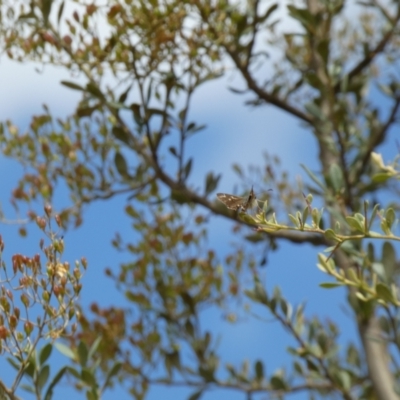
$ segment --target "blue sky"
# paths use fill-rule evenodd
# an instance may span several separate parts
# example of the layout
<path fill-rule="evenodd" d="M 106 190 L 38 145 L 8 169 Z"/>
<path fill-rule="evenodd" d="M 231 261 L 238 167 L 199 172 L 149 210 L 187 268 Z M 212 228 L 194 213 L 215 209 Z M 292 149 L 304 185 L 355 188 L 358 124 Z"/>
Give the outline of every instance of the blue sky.
<path fill-rule="evenodd" d="M 191 120 L 207 124 L 207 129 L 195 136 L 189 144 L 188 153 L 196 156 L 191 183 L 199 182 L 198 187 L 203 185 L 205 173 L 209 171 L 223 174 L 218 191 L 229 192 L 236 185 L 241 185 L 231 167 L 232 163 L 263 165 L 263 151 L 280 155 L 283 167 L 294 176 L 299 175 L 306 177 L 299 164 L 305 164 L 312 169 L 318 166 L 316 162 L 317 150 L 312 136 L 291 117 L 271 106 L 250 109 L 244 105 L 244 97 L 232 94 L 227 90 L 228 80 L 222 80 L 204 85 L 196 94 L 191 109 Z M 84 226 L 69 232 L 65 239 L 67 251 L 64 257 L 72 262 L 84 255 L 89 260 L 89 268 L 84 280 L 84 289 L 82 293 L 82 304 L 86 306 L 95 301 L 101 305 L 124 304 L 122 295 L 116 292 L 111 281 L 102 275 L 106 266 L 115 269 L 126 256 L 115 252 L 109 244 L 115 232 L 131 234 L 129 224 L 122 210 L 126 200 L 122 197 L 108 202 L 96 203 L 87 208 Z M 306 316 L 319 315 L 337 321 L 341 328 L 341 342 L 345 343 L 349 337 L 356 337 L 353 323 L 340 306 L 345 305 L 344 290 L 324 290 L 318 287 L 319 283 L 328 279 L 316 267 L 318 249 L 310 246 L 294 246 L 288 243 L 281 243 L 280 251 L 270 254 L 268 266 L 262 271 L 262 278 L 269 290 L 276 286 L 280 286 L 285 297 L 294 304 L 306 301 Z M 32 64 L 21 65 L 2 59 L 0 66 L 0 120 L 10 118 L 19 126 L 25 128 L 33 114 L 42 112 L 41 104 L 46 103 L 54 114 L 61 117 L 72 113 L 80 94 L 58 84 L 62 80 L 73 80 L 66 71 L 47 67 L 39 75 Z M 263 359 L 269 374 L 289 360 L 285 350 L 290 341 L 275 322 L 264 323 L 248 320 L 230 326 L 218 313 L 210 312 L 203 316 L 204 325 L 215 328 L 221 333 L 222 337 L 219 347 L 221 358 L 238 366 L 241 360 L 247 357 L 251 361 Z M 28 228 L 33 235 L 24 240 L 18 236 L 16 226 L 1 225 L 0 232 L 6 242 L 5 262 L 9 263 L 13 252 L 34 253 L 38 252 L 38 236 L 36 228 Z M 1 204 L 8 219 L 17 218 L 13 210 L 8 204 L 9 194 L 22 170 L 13 162 L 1 158 L 0 169 L 2 179 Z M 229 250 L 231 223 L 223 218 L 214 218 L 208 241 L 210 246 L 218 248 L 222 255 Z M 150 391 L 149 400 L 168 399 L 182 398 L 192 390 L 159 387 Z M 213 391 L 201 398 L 205 400 L 215 400 L 224 397 L 232 400 L 243 399 L 242 393 Z M 394 146 L 386 146 L 385 156 L 390 159 L 396 154 Z M 70 397 L 64 391 L 56 398 L 62 400 Z M 116 395 L 110 392 L 105 394 L 104 399 L 110 399 Z M 296 395 L 289 398 L 302 400 L 305 395 Z"/>

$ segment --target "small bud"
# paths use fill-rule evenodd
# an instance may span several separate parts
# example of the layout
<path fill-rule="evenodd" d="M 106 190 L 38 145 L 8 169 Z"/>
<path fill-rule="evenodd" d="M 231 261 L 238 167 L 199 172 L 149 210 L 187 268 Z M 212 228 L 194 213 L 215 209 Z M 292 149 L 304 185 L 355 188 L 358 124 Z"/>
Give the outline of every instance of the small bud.
<path fill-rule="evenodd" d="M 0 299 L 0 305 L 1 305 L 3 309 L 2 311 L 6 312 L 4 313 L 9 313 L 10 309 L 10 305 L 8 301 L 5 296 L 1 296 Z"/>
<path fill-rule="evenodd" d="M 24 330 L 27 336 L 28 336 L 32 333 L 34 326 L 32 322 L 28 321 L 26 322 L 25 322 L 24 326 Z"/>
<path fill-rule="evenodd" d="M 75 309 L 73 308 L 69 308 L 68 313 L 69 320 L 71 320 L 75 315 Z"/>
<path fill-rule="evenodd" d="M 82 286 L 81 284 L 75 284 L 73 288 L 74 289 L 74 293 L 77 294 L 79 294 L 81 290 Z"/>
<path fill-rule="evenodd" d="M 36 222 L 40 229 L 44 230 L 46 227 L 46 220 L 44 218 L 37 216 L 36 218 Z"/>
<path fill-rule="evenodd" d="M 53 287 L 53 293 L 58 297 L 61 291 L 59 286 L 55 285 Z"/>
<path fill-rule="evenodd" d="M 84 257 L 81 258 L 81 263 L 85 270 L 87 269 L 87 267 L 88 263 L 86 258 Z"/>
<path fill-rule="evenodd" d="M 70 46 L 72 42 L 72 40 L 71 36 L 67 35 L 66 34 L 63 38 L 64 43 L 68 46 Z"/>
<path fill-rule="evenodd" d="M 36 268 L 39 268 L 41 263 L 40 256 L 39 254 L 35 254 L 33 258 L 34 263 Z"/>
<path fill-rule="evenodd" d="M 58 240 L 55 240 L 53 244 L 54 245 L 54 249 L 61 254 L 63 254 L 64 250 L 64 243 L 62 239 Z"/>
<path fill-rule="evenodd" d="M 18 270 L 22 271 L 22 256 L 19 254 L 15 254 L 12 258 L 13 270 L 14 274 L 16 274 Z"/>
<path fill-rule="evenodd" d="M 7 339 L 7 338 L 10 334 L 8 330 L 5 326 L 0 326 L 0 339 L 4 340 Z"/>
<path fill-rule="evenodd" d="M 50 297 L 50 295 L 48 291 L 44 291 L 42 295 L 42 299 L 47 302 L 49 301 Z"/>
<path fill-rule="evenodd" d="M 19 285 L 22 287 L 24 287 L 28 285 L 29 283 L 29 279 L 25 276 L 24 276 L 20 278 L 19 281 Z"/>
<path fill-rule="evenodd" d="M 16 330 L 15 329 L 18 323 L 18 319 L 14 316 L 16 315 L 11 315 L 9 319 L 9 325 L 12 330 Z"/>
<path fill-rule="evenodd" d="M 21 296 L 21 301 L 27 309 L 29 306 L 29 297 L 25 294 L 27 293 L 23 293 Z"/>
<path fill-rule="evenodd" d="M 32 221 L 36 219 L 37 217 L 36 213 L 32 212 L 34 211 L 29 211 L 28 214 L 28 216 Z"/>
<path fill-rule="evenodd" d="M 81 273 L 79 269 L 75 268 L 73 272 L 74 277 L 78 280 L 81 278 Z"/>
<path fill-rule="evenodd" d="M 50 217 L 52 213 L 52 206 L 50 204 L 46 204 L 44 207 L 44 211 L 48 218 L 49 217 Z"/>
<path fill-rule="evenodd" d="M 62 222 L 59 214 L 56 214 L 54 218 L 55 218 L 56 224 L 57 222 L 58 227 L 62 228 L 63 226 L 62 227 Z"/>

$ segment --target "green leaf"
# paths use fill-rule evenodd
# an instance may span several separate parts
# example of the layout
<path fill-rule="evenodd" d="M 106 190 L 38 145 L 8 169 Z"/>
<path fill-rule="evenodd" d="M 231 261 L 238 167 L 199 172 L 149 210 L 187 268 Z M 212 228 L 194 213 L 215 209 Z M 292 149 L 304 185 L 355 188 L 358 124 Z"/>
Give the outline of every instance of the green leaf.
<path fill-rule="evenodd" d="M 76 360 L 76 356 L 72 350 L 67 346 L 61 343 L 55 343 L 54 345 L 60 353 L 61 353 L 69 358 L 73 360 Z"/>
<path fill-rule="evenodd" d="M 98 86 L 93 82 L 89 82 L 86 86 L 86 90 L 95 97 L 101 100 L 104 100 L 105 98 L 104 94 L 102 92 Z"/>
<path fill-rule="evenodd" d="M 393 208 L 389 208 L 386 212 L 385 217 L 390 231 L 396 218 L 395 212 L 394 212 Z"/>
<path fill-rule="evenodd" d="M 382 230 L 386 235 L 391 236 L 392 234 L 391 230 L 390 229 L 386 220 L 386 219 L 383 218 L 380 225 Z"/>
<path fill-rule="evenodd" d="M 185 136 L 187 138 L 195 134 L 196 133 L 201 131 L 205 129 L 206 125 L 196 125 L 196 124 L 192 122 L 193 123 L 189 123 L 186 129 Z"/>
<path fill-rule="evenodd" d="M 375 205 L 371 214 L 370 219 L 368 225 L 368 231 L 370 230 L 375 219 L 378 211 L 379 209 L 379 204 L 375 204 Z"/>
<path fill-rule="evenodd" d="M 315 183 L 324 191 L 326 190 L 326 187 L 318 178 L 308 167 L 303 164 L 300 164 L 303 169 L 304 169 L 307 174 L 314 182 Z"/>
<path fill-rule="evenodd" d="M 380 173 L 374 174 L 372 177 L 372 182 L 377 183 L 384 183 L 391 178 L 392 178 L 392 175 L 390 173 L 382 172 Z"/>
<path fill-rule="evenodd" d="M 104 388 L 108 387 L 110 384 L 112 377 L 113 377 L 118 374 L 118 373 L 121 369 L 122 365 L 122 363 L 118 362 L 116 362 L 108 373 L 104 384 Z"/>
<path fill-rule="evenodd" d="M 264 367 L 262 361 L 258 360 L 257 360 L 255 364 L 255 375 L 257 380 L 260 381 L 264 378 Z"/>
<path fill-rule="evenodd" d="M 97 106 L 87 107 L 79 107 L 76 111 L 76 115 L 81 118 L 88 117 L 90 117 L 93 113 L 95 111 L 99 109 L 99 105 L 95 105 Z"/>
<path fill-rule="evenodd" d="M 200 399 L 201 396 L 203 392 L 203 390 L 200 390 L 195 392 L 189 396 L 188 400 L 196 400 Z"/>
<path fill-rule="evenodd" d="M 278 9 L 278 5 L 279 4 L 275 3 L 268 8 L 267 9 L 263 16 L 260 16 L 258 19 L 259 22 L 263 22 L 266 21 L 273 12 Z"/>
<path fill-rule="evenodd" d="M 239 214 L 241 220 L 249 224 L 256 224 L 257 222 L 254 217 L 248 214 L 241 212 Z M 233 210 L 232 213 L 235 213 Z"/>
<path fill-rule="evenodd" d="M 336 242 L 340 242 L 340 240 L 337 236 L 335 232 L 331 229 L 327 229 L 324 233 L 325 238 L 329 240 L 335 241 Z"/>
<path fill-rule="evenodd" d="M 174 351 L 170 353 L 167 353 L 165 356 L 167 360 L 168 357 L 168 362 L 170 366 L 178 370 L 181 370 L 180 355 L 178 351 Z"/>
<path fill-rule="evenodd" d="M 336 373 L 336 377 L 340 383 L 341 387 L 346 391 L 349 391 L 351 387 L 351 379 L 347 371 L 343 370 L 337 370 Z"/>
<path fill-rule="evenodd" d="M 314 117 L 318 120 L 323 121 L 326 119 L 319 106 L 312 102 L 310 102 L 305 105 L 305 109 Z"/>
<path fill-rule="evenodd" d="M 248 241 L 254 243 L 264 242 L 265 240 L 265 236 L 260 233 L 256 232 L 258 233 L 251 234 L 249 235 L 245 235 L 244 238 Z"/>
<path fill-rule="evenodd" d="M 291 317 L 292 312 L 292 308 L 290 304 L 285 300 L 284 299 L 280 299 L 280 307 L 283 313 L 287 319 L 290 319 Z"/>
<path fill-rule="evenodd" d="M 95 390 L 95 388 L 90 389 L 92 390 L 87 390 L 86 393 L 86 399 L 89 400 L 99 400 L 99 396 L 97 394 Z"/>
<path fill-rule="evenodd" d="M 37 382 L 37 384 L 40 390 L 45 386 L 49 377 L 50 371 L 50 367 L 47 365 L 46 365 L 40 370 Z"/>
<path fill-rule="evenodd" d="M 20 388 L 26 391 L 34 394 L 36 393 L 35 388 L 31 385 L 26 384 L 22 384 L 21 383 Z M 3 397 L 2 400 L 4 399 Z"/>
<path fill-rule="evenodd" d="M 376 292 L 378 297 L 387 303 L 391 303 L 396 304 L 396 300 L 393 297 L 392 293 L 387 285 L 380 283 L 378 283 L 375 288 Z"/>
<path fill-rule="evenodd" d="M 292 214 L 288 214 L 289 218 L 294 225 L 298 228 L 300 227 L 300 222 L 297 217 L 293 216 Z"/>
<path fill-rule="evenodd" d="M 303 211 L 302 216 L 303 226 L 306 222 L 309 214 L 309 208 L 310 207 L 306 206 Z"/>
<path fill-rule="evenodd" d="M 62 2 L 59 8 L 57 16 L 57 21 L 59 25 L 60 23 L 60 21 L 63 13 L 65 2 L 66 1 L 62 1 Z"/>
<path fill-rule="evenodd" d="M 63 367 L 55 376 L 50 383 L 48 388 L 45 394 L 44 399 L 45 400 L 50 400 L 52 399 L 53 391 L 54 388 L 60 380 L 64 374 L 67 370 L 67 367 Z"/>
<path fill-rule="evenodd" d="M 83 367 L 85 367 L 87 365 L 88 357 L 88 349 L 85 343 L 81 341 L 80 341 L 78 345 L 77 351 L 79 359 L 79 364 Z"/>
<path fill-rule="evenodd" d="M 86 368 L 83 368 L 80 375 L 83 382 L 89 386 L 92 387 L 96 387 L 97 383 L 94 375 L 91 371 Z"/>
<path fill-rule="evenodd" d="M 278 375 L 275 375 L 271 377 L 270 381 L 271 387 L 275 390 L 285 390 L 287 389 L 287 385 L 283 378 L 282 377 Z"/>
<path fill-rule="evenodd" d="M 292 5 L 288 5 L 287 7 L 289 12 L 289 15 L 300 22 L 303 26 L 308 32 L 314 32 L 318 24 L 318 22 L 316 18 L 308 9 L 304 8 L 298 8 Z"/>
<path fill-rule="evenodd" d="M 327 39 L 322 39 L 324 40 L 320 40 L 317 47 L 317 51 L 321 56 L 325 64 L 328 64 L 329 54 L 330 45 L 330 41 Z"/>
<path fill-rule="evenodd" d="M 132 103 L 130 106 L 130 108 L 133 114 L 134 119 L 137 125 L 141 126 L 143 123 L 143 119 L 141 113 L 141 105 L 137 103 Z"/>
<path fill-rule="evenodd" d="M 210 383 L 215 382 L 214 371 L 208 368 L 199 367 L 199 375 L 203 378 L 206 383 Z"/>
<path fill-rule="evenodd" d="M 205 195 L 207 195 L 214 191 L 217 187 L 220 179 L 221 178 L 221 174 L 220 174 L 216 176 L 211 172 L 210 172 L 206 175 L 205 188 Z"/>
<path fill-rule="evenodd" d="M 126 161 L 124 156 L 119 152 L 116 152 L 115 154 L 114 161 L 116 168 L 119 174 L 124 178 L 128 178 L 129 177 L 128 170 L 128 165 Z"/>
<path fill-rule="evenodd" d="M 304 374 L 302 365 L 299 362 L 295 361 L 294 361 L 293 365 L 295 370 L 299 375 L 303 376 L 303 374 Z"/>
<path fill-rule="evenodd" d="M 50 14 L 53 1 L 54 0 L 41 0 L 41 2 L 39 3 L 41 6 L 42 15 L 46 25 Z"/>
<path fill-rule="evenodd" d="M 175 201 L 179 204 L 183 204 L 191 202 L 191 200 L 180 190 L 171 189 L 171 199 Z"/>
<path fill-rule="evenodd" d="M 21 367 L 21 363 L 15 359 L 10 357 L 7 357 L 6 359 L 15 370 L 19 371 Z"/>
<path fill-rule="evenodd" d="M 61 84 L 65 86 L 74 90 L 84 91 L 85 89 L 81 86 L 73 82 L 67 81 L 61 81 Z"/>
<path fill-rule="evenodd" d="M 100 344 L 102 340 L 102 337 L 97 337 L 90 347 L 87 358 L 89 359 L 87 360 L 91 360 L 96 352 L 97 352 Z"/>
<path fill-rule="evenodd" d="M 177 158 L 179 158 L 177 152 L 176 148 L 172 146 L 168 148 L 169 152 Z"/>
<path fill-rule="evenodd" d="M 129 144 L 130 140 L 129 134 L 123 128 L 116 126 L 115 125 L 112 129 L 112 133 L 115 138 L 125 143 L 125 144 Z"/>
<path fill-rule="evenodd" d="M 350 227 L 354 230 L 361 232 L 361 233 L 365 233 L 365 226 L 362 224 L 360 222 L 357 218 L 349 216 L 346 216 L 346 221 Z"/>
<path fill-rule="evenodd" d="M 185 180 L 189 177 L 191 171 L 192 165 L 192 158 L 190 158 L 184 167 L 182 173 L 182 179 Z"/>
<path fill-rule="evenodd" d="M 316 208 L 313 208 L 312 210 L 311 217 L 312 215 L 312 220 L 316 227 L 319 228 L 320 226 L 321 216 L 322 216 L 320 211 Z"/>
<path fill-rule="evenodd" d="M 39 361 L 40 365 L 44 364 L 47 360 L 51 354 L 53 347 L 54 346 L 50 343 L 49 343 L 43 347 L 40 352 L 39 359 Z"/>
<path fill-rule="evenodd" d="M 25 373 L 32 378 L 33 378 L 36 371 L 36 361 L 34 356 L 31 356 L 28 363 L 25 367 L 24 372 Z"/>
<path fill-rule="evenodd" d="M 396 268 L 396 255 L 395 250 L 393 246 L 390 242 L 384 242 L 382 250 L 382 263 L 384 267 L 385 271 L 385 274 L 387 281 L 391 282 Z"/>
<path fill-rule="evenodd" d="M 81 376 L 78 370 L 72 367 L 67 366 L 66 368 L 68 373 L 69 373 L 75 377 L 75 378 L 80 379 L 81 377 Z"/>
<path fill-rule="evenodd" d="M 340 193 L 341 191 L 344 187 L 344 182 L 343 173 L 340 167 L 335 163 L 331 165 L 329 171 L 329 175 L 332 186 L 335 192 L 336 193 Z"/>
<path fill-rule="evenodd" d="M 327 289 L 328 289 L 339 287 L 344 285 L 340 283 L 338 283 L 330 282 L 327 282 L 319 284 L 320 287 Z"/>
<path fill-rule="evenodd" d="M 125 103 L 126 100 L 130 90 L 131 90 L 132 85 L 128 85 L 130 86 L 119 96 L 118 102 L 121 103 Z"/>

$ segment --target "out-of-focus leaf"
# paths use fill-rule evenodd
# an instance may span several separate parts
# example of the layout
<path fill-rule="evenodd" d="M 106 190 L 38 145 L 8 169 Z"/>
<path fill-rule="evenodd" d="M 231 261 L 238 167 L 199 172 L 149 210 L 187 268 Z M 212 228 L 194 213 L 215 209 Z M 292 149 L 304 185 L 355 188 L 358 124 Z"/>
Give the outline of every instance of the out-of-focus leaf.
<path fill-rule="evenodd" d="M 119 152 L 116 152 L 115 154 L 114 161 L 116 168 L 118 172 L 123 178 L 127 178 L 129 177 L 128 170 L 128 166 L 124 156 Z"/>
<path fill-rule="evenodd" d="M 39 361 L 42 366 L 47 360 L 51 354 L 53 347 L 53 346 L 51 343 L 47 343 L 41 350 L 39 356 Z"/>
<path fill-rule="evenodd" d="M 205 188 L 205 195 L 207 195 L 214 191 L 217 188 L 219 180 L 220 180 L 221 176 L 220 174 L 216 176 L 211 172 L 210 172 L 206 175 Z"/>
<path fill-rule="evenodd" d="M 40 370 L 37 383 L 40 390 L 44 387 L 47 382 L 50 373 L 50 369 L 48 365 L 46 365 Z"/>
<path fill-rule="evenodd" d="M 80 341 L 78 345 L 77 351 L 79 359 L 79 364 L 83 367 L 85 367 L 87 365 L 88 357 L 88 350 L 87 346 L 84 342 Z"/>
<path fill-rule="evenodd" d="M 255 364 L 255 375 L 257 380 L 261 381 L 264 377 L 264 368 L 263 363 L 259 360 L 257 360 Z"/>
<path fill-rule="evenodd" d="M 73 82 L 67 81 L 61 81 L 61 84 L 65 86 L 74 90 L 84 91 L 85 89 L 81 86 Z"/>
<path fill-rule="evenodd" d="M 56 386 L 63 376 L 66 371 L 67 373 L 67 367 L 63 367 L 55 376 L 50 383 L 44 396 L 44 400 L 51 400 L 53 396 L 53 390 L 55 386 Z"/>

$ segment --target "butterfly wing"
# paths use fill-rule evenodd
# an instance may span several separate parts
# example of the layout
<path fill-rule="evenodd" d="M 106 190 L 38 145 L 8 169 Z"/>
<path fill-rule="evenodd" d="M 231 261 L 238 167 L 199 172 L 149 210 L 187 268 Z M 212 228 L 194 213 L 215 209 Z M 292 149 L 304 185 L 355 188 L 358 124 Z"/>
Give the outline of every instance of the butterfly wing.
<path fill-rule="evenodd" d="M 253 186 L 246 200 L 242 204 L 242 211 L 245 212 L 246 212 L 248 208 L 253 206 L 253 205 L 256 201 L 256 196 L 253 190 Z"/>
<path fill-rule="evenodd" d="M 217 198 L 229 209 L 231 209 L 237 211 L 241 208 L 242 208 L 245 202 L 244 201 L 243 197 L 241 197 L 229 194 L 223 193 L 217 193 Z"/>

